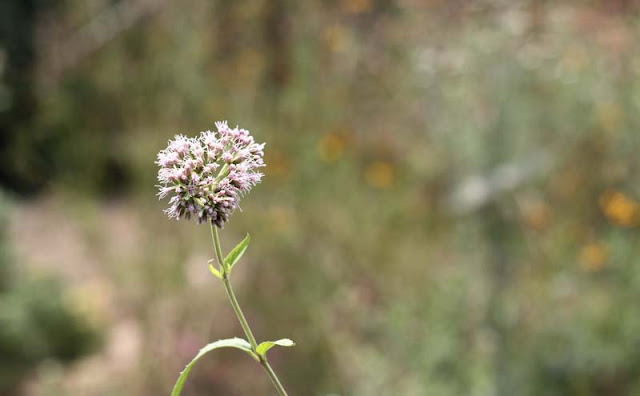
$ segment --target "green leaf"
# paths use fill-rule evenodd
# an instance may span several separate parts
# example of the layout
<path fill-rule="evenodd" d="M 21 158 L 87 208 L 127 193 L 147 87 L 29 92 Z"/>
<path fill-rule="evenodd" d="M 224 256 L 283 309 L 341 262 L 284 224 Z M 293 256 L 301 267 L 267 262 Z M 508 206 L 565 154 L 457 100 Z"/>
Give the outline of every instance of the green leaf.
<path fill-rule="evenodd" d="M 225 266 L 230 271 L 235 264 L 242 256 L 248 247 L 250 239 L 249 233 L 247 236 L 232 250 L 230 252 L 224 260 Z"/>
<path fill-rule="evenodd" d="M 171 396 L 179 396 L 189 373 L 197 361 L 205 354 L 215 349 L 229 347 L 240 349 L 246 352 L 256 360 L 258 360 L 256 356 L 251 349 L 250 345 L 246 340 L 239 338 L 231 338 L 216 341 L 207 345 L 201 349 L 191 362 L 184 369 L 177 380 L 172 391 Z"/>
<path fill-rule="evenodd" d="M 210 264 L 208 266 L 211 273 L 220 279 L 222 279 L 222 277 L 219 271 Z"/>
<path fill-rule="evenodd" d="M 262 342 L 258 345 L 256 349 L 258 354 L 264 356 L 268 350 L 277 345 L 279 346 L 286 347 L 290 347 L 295 346 L 295 344 L 292 340 L 285 338 L 286 339 L 282 339 L 275 341 L 266 341 Z"/>
<path fill-rule="evenodd" d="M 208 261 L 208 267 L 211 273 L 220 279 L 222 279 L 222 276 L 218 270 L 212 265 L 213 259 L 212 259 Z"/>

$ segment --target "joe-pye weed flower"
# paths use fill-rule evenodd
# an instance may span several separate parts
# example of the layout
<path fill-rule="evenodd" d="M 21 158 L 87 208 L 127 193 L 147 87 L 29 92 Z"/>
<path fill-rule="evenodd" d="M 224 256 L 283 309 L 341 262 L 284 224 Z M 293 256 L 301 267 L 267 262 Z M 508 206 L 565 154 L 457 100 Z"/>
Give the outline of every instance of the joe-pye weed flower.
<path fill-rule="evenodd" d="M 198 223 L 212 222 L 221 229 L 238 205 L 240 197 L 249 192 L 252 187 L 259 183 L 263 175 L 257 170 L 264 166 L 263 155 L 264 143 L 257 144 L 247 130 L 229 127 L 227 122 L 216 122 L 217 132 L 208 131 L 202 132 L 198 138 L 189 138 L 178 134 L 165 150 L 160 151 L 156 162 L 160 167 L 157 180 L 161 183 L 159 194 L 160 198 L 171 196 L 166 212 L 170 218 L 185 219 L 195 218 Z"/>
<path fill-rule="evenodd" d="M 215 122 L 216 131 L 201 132 L 198 138 L 191 138 L 181 135 L 176 135 L 166 148 L 158 153 L 156 164 L 160 167 L 158 173 L 160 199 L 169 197 L 169 208 L 164 211 L 170 218 L 181 219 L 194 219 L 200 224 L 209 223 L 216 258 L 209 261 L 209 270 L 223 282 L 232 306 L 248 340 L 237 338 L 216 341 L 204 347 L 186 367 L 179 377 L 173 389 L 172 396 L 178 396 L 191 369 L 198 359 L 211 350 L 223 347 L 233 347 L 243 350 L 263 366 L 280 395 L 288 395 L 267 360 L 266 353 L 274 345 L 285 346 L 295 345 L 291 340 L 266 341 L 258 344 L 242 312 L 231 286 L 229 278 L 233 267 L 248 247 L 249 235 L 223 259 L 218 232 L 238 206 L 240 198 L 249 192 L 251 188 L 261 181 L 263 175 L 258 169 L 264 166 L 263 155 L 264 143 L 258 144 L 246 129 L 232 128 L 225 122 Z M 215 261 L 219 264 L 216 269 L 211 263 Z"/>

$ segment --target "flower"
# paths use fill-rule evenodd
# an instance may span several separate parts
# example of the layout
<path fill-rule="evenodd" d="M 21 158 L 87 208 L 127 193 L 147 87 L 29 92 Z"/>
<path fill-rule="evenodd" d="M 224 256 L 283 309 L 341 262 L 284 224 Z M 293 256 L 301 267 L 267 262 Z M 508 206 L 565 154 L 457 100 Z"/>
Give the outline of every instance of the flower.
<path fill-rule="evenodd" d="M 602 210 L 609 221 L 617 225 L 628 227 L 638 226 L 640 223 L 640 204 L 632 198 L 619 191 L 612 190 L 608 190 L 601 195 L 599 201 Z"/>
<path fill-rule="evenodd" d="M 216 132 L 209 131 L 201 132 L 199 137 L 191 138 L 177 134 L 174 139 L 169 141 L 168 147 L 158 153 L 156 164 L 160 167 L 158 174 L 160 200 L 170 195 L 169 208 L 164 211 L 170 218 L 183 219 L 195 218 L 198 223 L 210 222 L 221 228 L 238 206 L 240 198 L 249 192 L 251 188 L 261 181 L 263 174 L 256 170 L 264 166 L 263 155 L 264 143 L 260 144 L 256 143 L 248 131 L 237 127 L 232 129 L 224 122 L 215 122 Z"/>

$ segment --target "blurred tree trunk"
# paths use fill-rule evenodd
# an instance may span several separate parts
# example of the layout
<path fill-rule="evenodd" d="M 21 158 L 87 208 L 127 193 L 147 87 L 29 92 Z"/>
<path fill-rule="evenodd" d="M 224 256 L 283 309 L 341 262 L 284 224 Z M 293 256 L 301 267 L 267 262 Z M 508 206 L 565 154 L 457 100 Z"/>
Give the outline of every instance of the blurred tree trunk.
<path fill-rule="evenodd" d="M 35 32 L 37 11 L 41 2 L 37 0 L 2 0 L 0 4 L 0 68 L 2 74 L 0 82 L 0 185 L 19 192 L 32 192 L 44 182 L 43 174 L 33 174 L 37 171 L 44 171 L 46 167 L 30 169 L 30 158 L 19 156 L 17 147 L 24 138 L 21 134 L 27 131 L 27 127 L 35 116 L 37 103 L 35 93 L 35 64 L 36 60 L 35 43 Z"/>

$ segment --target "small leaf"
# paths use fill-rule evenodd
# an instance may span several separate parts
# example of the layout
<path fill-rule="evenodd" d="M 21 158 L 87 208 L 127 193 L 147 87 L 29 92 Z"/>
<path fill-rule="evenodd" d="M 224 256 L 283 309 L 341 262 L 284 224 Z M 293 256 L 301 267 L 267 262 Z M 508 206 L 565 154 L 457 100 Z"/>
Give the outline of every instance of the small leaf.
<path fill-rule="evenodd" d="M 235 264 L 242 256 L 248 247 L 250 239 L 249 233 L 247 235 L 227 256 L 224 260 L 225 266 L 227 268 L 230 270 Z"/>
<path fill-rule="evenodd" d="M 246 352 L 256 360 L 258 360 L 256 356 L 251 349 L 250 345 L 246 340 L 238 338 L 232 338 L 230 339 L 218 340 L 203 347 L 189 364 L 185 368 L 181 373 L 175 384 L 171 394 L 171 396 L 179 396 L 189 373 L 197 361 L 205 354 L 215 349 L 229 347 L 240 349 Z"/>
<path fill-rule="evenodd" d="M 259 355 L 265 355 L 267 351 L 276 345 L 284 347 L 290 347 L 295 346 L 295 344 L 292 340 L 288 339 L 284 338 L 286 339 L 282 339 L 275 341 L 265 341 L 261 343 L 257 346 L 256 350 Z"/>
<path fill-rule="evenodd" d="M 209 260 L 208 265 L 208 267 L 211 273 L 220 279 L 222 279 L 222 277 L 220 273 L 211 263 L 212 260 Z"/>

